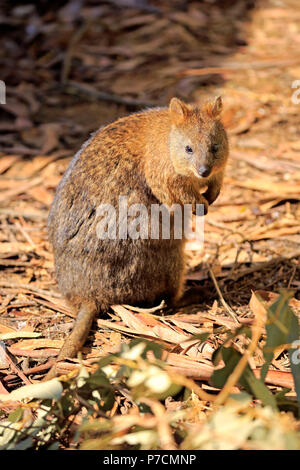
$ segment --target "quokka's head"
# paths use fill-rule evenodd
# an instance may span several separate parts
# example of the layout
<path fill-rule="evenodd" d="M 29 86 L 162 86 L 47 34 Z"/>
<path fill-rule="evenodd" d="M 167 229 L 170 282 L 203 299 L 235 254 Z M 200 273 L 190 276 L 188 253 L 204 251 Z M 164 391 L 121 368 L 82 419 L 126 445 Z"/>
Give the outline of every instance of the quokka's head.
<path fill-rule="evenodd" d="M 228 141 L 226 132 L 220 119 L 220 115 L 222 110 L 222 99 L 219 97 L 213 101 L 199 107 L 186 104 L 177 98 L 172 98 L 169 105 L 169 111 L 171 126 L 169 142 L 170 150 L 170 154 L 175 170 L 179 174 L 189 176 L 192 174 L 199 178 L 207 178 L 224 168 L 228 157 Z"/>

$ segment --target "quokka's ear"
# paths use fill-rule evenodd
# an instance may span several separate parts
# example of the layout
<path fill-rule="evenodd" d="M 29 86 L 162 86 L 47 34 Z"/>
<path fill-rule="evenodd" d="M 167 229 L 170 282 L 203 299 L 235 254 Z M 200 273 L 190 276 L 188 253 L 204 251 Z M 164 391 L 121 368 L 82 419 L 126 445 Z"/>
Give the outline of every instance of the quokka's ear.
<path fill-rule="evenodd" d="M 169 111 L 171 119 L 172 122 L 176 125 L 177 125 L 181 124 L 184 120 L 186 116 L 188 111 L 187 107 L 184 102 L 175 97 L 171 99 L 169 106 Z"/>
<path fill-rule="evenodd" d="M 209 115 L 213 118 L 218 118 L 216 117 L 220 116 L 223 106 L 221 95 L 215 99 L 216 100 L 211 102 L 206 105 L 206 110 Z"/>

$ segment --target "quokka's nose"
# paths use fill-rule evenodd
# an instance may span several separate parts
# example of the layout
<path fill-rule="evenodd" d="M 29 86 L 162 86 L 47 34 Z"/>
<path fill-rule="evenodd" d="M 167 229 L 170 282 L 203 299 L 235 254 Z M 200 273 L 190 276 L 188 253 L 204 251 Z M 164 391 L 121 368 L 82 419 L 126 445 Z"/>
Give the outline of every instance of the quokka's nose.
<path fill-rule="evenodd" d="M 210 168 L 206 166 L 200 166 L 198 170 L 198 172 L 199 176 L 204 177 L 208 177 L 211 172 Z"/>

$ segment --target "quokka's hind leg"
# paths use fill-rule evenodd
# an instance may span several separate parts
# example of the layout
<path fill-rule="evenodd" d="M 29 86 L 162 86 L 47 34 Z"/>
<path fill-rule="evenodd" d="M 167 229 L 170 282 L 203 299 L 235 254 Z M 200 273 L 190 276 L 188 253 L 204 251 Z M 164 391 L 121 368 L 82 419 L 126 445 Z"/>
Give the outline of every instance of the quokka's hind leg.
<path fill-rule="evenodd" d="M 76 356 L 76 355 L 80 350 L 85 342 L 88 336 L 94 318 L 98 311 L 95 302 L 88 302 L 81 305 L 72 331 L 69 337 L 65 341 L 60 351 L 55 363 L 49 371 L 46 376 L 44 380 L 49 380 L 53 378 L 57 375 L 57 362 L 69 357 L 71 358 Z"/>

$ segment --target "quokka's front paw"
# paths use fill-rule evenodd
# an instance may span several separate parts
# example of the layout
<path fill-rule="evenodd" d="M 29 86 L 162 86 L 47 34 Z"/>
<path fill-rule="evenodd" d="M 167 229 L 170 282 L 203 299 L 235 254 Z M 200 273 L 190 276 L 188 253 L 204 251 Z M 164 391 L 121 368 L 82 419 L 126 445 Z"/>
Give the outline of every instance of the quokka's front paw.
<path fill-rule="evenodd" d="M 208 206 L 209 206 L 208 202 L 204 196 L 203 194 L 200 200 L 196 203 L 198 204 L 193 205 L 193 214 L 196 215 L 203 216 L 201 215 L 206 215 L 208 211 Z M 202 204 L 202 207 L 199 211 L 199 206 L 201 206 Z M 202 210 L 200 210 L 203 209 L 203 213 Z"/>
<path fill-rule="evenodd" d="M 203 194 L 203 203 L 202 203 L 204 207 L 204 214 L 205 216 L 208 212 L 209 202 L 207 200 L 204 196 Z"/>
<path fill-rule="evenodd" d="M 220 190 L 216 191 L 207 190 L 203 195 L 203 197 L 207 200 L 209 205 L 213 204 L 213 203 L 217 198 L 219 196 Z"/>

